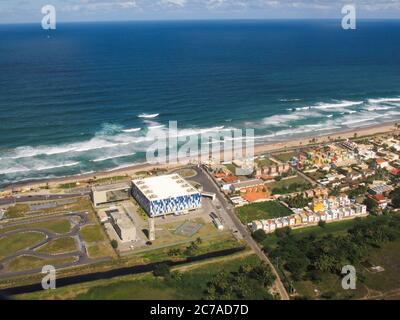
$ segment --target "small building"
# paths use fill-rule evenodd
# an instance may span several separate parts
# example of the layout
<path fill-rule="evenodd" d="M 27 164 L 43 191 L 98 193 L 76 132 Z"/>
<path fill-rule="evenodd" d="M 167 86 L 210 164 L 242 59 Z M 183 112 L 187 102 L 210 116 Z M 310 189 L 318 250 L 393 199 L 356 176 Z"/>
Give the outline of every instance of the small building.
<path fill-rule="evenodd" d="M 308 223 L 308 216 L 306 214 L 302 213 L 303 214 L 300 214 L 301 219 L 301 223 L 306 224 Z"/>
<path fill-rule="evenodd" d="M 215 218 L 214 220 L 213 218 L 213 222 L 217 229 L 221 231 L 224 230 L 224 227 L 222 223 L 219 218 Z"/>
<path fill-rule="evenodd" d="M 259 179 L 250 179 L 252 180 L 248 180 L 231 184 L 231 191 L 236 192 L 240 191 L 241 192 L 247 192 L 248 189 L 259 188 L 257 187 L 265 188 L 265 186 L 263 180 Z"/>
<path fill-rule="evenodd" d="M 324 212 L 317 213 L 318 217 L 319 215 L 319 220 L 322 221 L 326 221 L 327 219 L 326 213 Z"/>
<path fill-rule="evenodd" d="M 276 228 L 278 228 L 278 229 L 283 227 L 283 224 L 281 218 L 276 218 L 275 220 Z"/>
<path fill-rule="evenodd" d="M 127 242 L 136 241 L 136 229 L 132 221 L 123 213 L 118 210 L 111 213 L 110 214 L 110 218 L 111 224 L 118 235 L 122 242 Z"/>
<path fill-rule="evenodd" d="M 296 223 L 295 215 L 294 217 L 293 215 L 288 217 L 289 225 L 290 226 L 294 226 Z"/>
<path fill-rule="evenodd" d="M 128 183 L 119 183 L 117 184 L 104 185 L 96 186 L 92 187 L 90 195 L 94 206 L 97 207 L 104 204 L 112 203 L 120 201 L 128 200 L 130 197 L 130 191 L 131 189 Z"/>
<path fill-rule="evenodd" d="M 263 229 L 263 225 L 261 221 L 255 220 L 256 221 L 252 221 L 251 228 L 252 232 L 256 232 L 255 231 Z M 268 230 L 269 232 L 269 227 Z"/>
<path fill-rule="evenodd" d="M 301 214 L 297 214 L 294 216 L 295 220 L 295 225 L 301 225 L 302 223 L 302 219 Z"/>
<path fill-rule="evenodd" d="M 288 217 L 283 217 L 282 220 L 282 226 L 285 227 L 289 226 L 289 221 Z"/>
<path fill-rule="evenodd" d="M 271 220 L 268 221 L 269 225 L 269 232 L 273 232 L 275 231 L 277 227 L 275 222 Z"/>
<path fill-rule="evenodd" d="M 305 214 L 307 217 L 307 221 L 310 223 L 314 223 L 314 213 L 310 212 L 306 212 Z"/>

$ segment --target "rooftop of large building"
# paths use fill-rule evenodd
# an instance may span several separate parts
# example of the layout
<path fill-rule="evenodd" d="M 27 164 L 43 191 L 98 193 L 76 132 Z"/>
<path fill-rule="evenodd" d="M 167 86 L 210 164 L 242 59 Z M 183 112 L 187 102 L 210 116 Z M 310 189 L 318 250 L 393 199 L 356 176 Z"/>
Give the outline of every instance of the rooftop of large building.
<path fill-rule="evenodd" d="M 194 194 L 199 192 L 190 184 L 178 174 L 172 174 L 168 175 L 158 176 L 132 180 L 132 183 L 150 200 L 155 200 L 164 199 L 181 196 Z"/>

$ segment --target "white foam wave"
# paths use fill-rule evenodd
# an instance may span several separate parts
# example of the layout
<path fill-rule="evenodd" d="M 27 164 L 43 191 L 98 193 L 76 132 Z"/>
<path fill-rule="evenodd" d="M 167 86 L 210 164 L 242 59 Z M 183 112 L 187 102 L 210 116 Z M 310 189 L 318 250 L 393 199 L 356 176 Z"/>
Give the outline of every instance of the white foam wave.
<path fill-rule="evenodd" d="M 312 111 L 300 111 L 296 112 L 287 114 L 274 115 L 263 119 L 262 122 L 263 125 L 274 126 L 279 126 L 283 125 L 288 122 L 304 119 L 315 117 L 319 117 L 322 115 L 318 112 Z"/>
<path fill-rule="evenodd" d="M 142 118 L 149 119 L 158 117 L 159 115 L 159 113 L 152 114 L 148 114 L 142 113 L 144 114 L 141 114 L 137 117 Z"/>
<path fill-rule="evenodd" d="M 359 105 L 365 103 L 362 101 L 353 101 L 343 100 L 335 103 L 320 103 L 311 107 L 311 108 L 320 109 L 343 108 L 345 108 L 354 106 Z"/>
<path fill-rule="evenodd" d="M 371 107 L 366 107 L 365 110 L 372 111 L 381 111 L 394 109 L 397 107 L 383 106 L 369 106 Z"/>
<path fill-rule="evenodd" d="M 279 101 L 284 102 L 294 102 L 299 101 L 302 99 L 296 98 L 291 98 L 293 99 L 287 98 L 289 99 L 279 99 Z"/>
<path fill-rule="evenodd" d="M 100 162 L 113 159 L 125 157 L 134 155 L 134 153 L 125 153 L 127 154 L 122 154 L 111 156 L 99 158 L 92 160 L 94 162 Z"/>
<path fill-rule="evenodd" d="M 52 165 L 40 167 L 31 170 L 33 170 L 42 171 L 55 169 L 65 167 L 69 167 L 76 166 L 80 164 L 80 162 L 69 162 L 71 163 L 66 163 L 58 165 Z"/>
<path fill-rule="evenodd" d="M 128 133 L 134 132 L 137 132 L 141 130 L 141 128 L 133 128 L 131 129 L 125 129 L 121 131 Z"/>
<path fill-rule="evenodd" d="M 375 104 L 373 103 L 377 103 L 380 104 L 378 103 L 393 102 L 400 102 L 400 97 L 396 97 L 394 98 L 382 98 L 372 99 L 368 99 L 368 103 Z"/>

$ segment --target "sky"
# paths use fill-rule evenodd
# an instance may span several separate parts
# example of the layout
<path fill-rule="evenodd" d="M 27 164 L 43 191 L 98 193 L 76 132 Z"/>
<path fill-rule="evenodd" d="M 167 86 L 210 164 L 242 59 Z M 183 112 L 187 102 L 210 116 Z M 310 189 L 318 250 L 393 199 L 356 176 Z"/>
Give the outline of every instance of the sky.
<path fill-rule="evenodd" d="M 331 18 L 340 20 L 343 15 L 340 11 L 345 4 L 356 4 L 358 18 L 396 19 L 400 17 L 400 0 L 0 0 L 0 23 L 40 23 L 42 18 L 41 9 L 44 5 L 54 5 L 57 15 L 57 23 L 79 21 L 113 21 L 136 20 L 169 20 L 192 19 L 314 19 Z"/>

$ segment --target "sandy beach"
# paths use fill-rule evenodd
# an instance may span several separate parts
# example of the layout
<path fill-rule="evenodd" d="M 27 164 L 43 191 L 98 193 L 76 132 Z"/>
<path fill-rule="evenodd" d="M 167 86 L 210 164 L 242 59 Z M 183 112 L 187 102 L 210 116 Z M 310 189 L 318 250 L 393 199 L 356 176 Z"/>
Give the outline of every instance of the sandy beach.
<path fill-rule="evenodd" d="M 340 131 L 334 133 L 321 135 L 311 135 L 295 139 L 278 142 L 255 145 L 254 154 L 259 155 L 266 153 L 286 151 L 309 145 L 322 144 L 332 142 L 335 140 L 342 139 L 354 138 L 356 133 L 357 138 L 368 136 L 393 132 L 395 129 L 395 122 L 389 122 L 366 127 L 357 128 Z M 55 178 L 35 180 L 21 182 L 17 182 L 2 189 L 0 191 L 8 191 L 14 188 L 37 188 L 47 183 L 50 187 L 55 187 L 61 183 L 80 182 L 95 178 L 106 178 L 116 176 L 133 176 L 139 172 L 157 169 L 171 170 L 191 162 L 189 157 L 186 163 L 172 164 L 135 164 L 121 168 L 104 172 L 99 172 Z"/>

